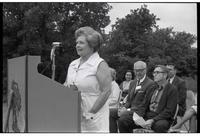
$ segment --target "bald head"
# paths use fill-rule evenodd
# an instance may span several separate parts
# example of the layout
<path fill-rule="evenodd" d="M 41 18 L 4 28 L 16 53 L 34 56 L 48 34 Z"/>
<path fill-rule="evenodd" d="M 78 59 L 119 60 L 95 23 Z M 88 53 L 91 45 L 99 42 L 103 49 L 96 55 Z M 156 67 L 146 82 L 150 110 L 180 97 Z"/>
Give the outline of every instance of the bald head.
<path fill-rule="evenodd" d="M 141 69 L 146 69 L 146 63 L 142 61 L 138 61 L 134 63 L 134 70 Z"/>

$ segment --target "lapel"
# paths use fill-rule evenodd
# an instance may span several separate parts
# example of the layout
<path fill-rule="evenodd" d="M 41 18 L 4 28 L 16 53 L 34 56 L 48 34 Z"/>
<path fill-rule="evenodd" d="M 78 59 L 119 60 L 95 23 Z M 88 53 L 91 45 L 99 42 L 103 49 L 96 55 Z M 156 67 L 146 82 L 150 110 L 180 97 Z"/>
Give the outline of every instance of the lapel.
<path fill-rule="evenodd" d="M 178 79 L 177 76 L 175 76 L 173 81 L 172 84 L 172 85 L 176 85 L 178 83 Z"/>
<path fill-rule="evenodd" d="M 141 87 L 143 87 L 144 83 L 145 85 L 148 79 L 147 75 L 142 83 L 140 83 Z"/>
<path fill-rule="evenodd" d="M 136 78 L 134 81 L 133 79 L 133 85 L 130 92 L 130 98 L 132 99 L 133 94 L 134 94 L 137 82 Z"/>
<path fill-rule="evenodd" d="M 133 96 L 134 98 L 137 93 L 137 91 L 135 91 L 136 86 L 137 82 L 137 80 L 135 80 L 134 85 L 135 86 L 132 88 L 130 97 L 132 100 Z M 148 79 L 147 80 L 147 75 L 142 83 L 140 83 L 141 89 L 142 90 Z"/>

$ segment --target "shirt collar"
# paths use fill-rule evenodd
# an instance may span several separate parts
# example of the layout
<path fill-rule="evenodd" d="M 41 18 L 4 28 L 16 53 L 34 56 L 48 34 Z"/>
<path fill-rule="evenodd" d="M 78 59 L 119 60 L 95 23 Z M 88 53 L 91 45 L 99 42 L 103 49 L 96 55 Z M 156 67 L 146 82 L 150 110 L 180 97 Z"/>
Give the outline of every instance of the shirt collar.
<path fill-rule="evenodd" d="M 90 65 L 94 65 L 96 61 L 96 59 L 100 58 L 99 54 L 97 53 L 99 52 L 94 52 L 88 59 L 85 63 L 89 64 Z"/>
<path fill-rule="evenodd" d="M 175 77 L 175 75 L 171 78 L 170 79 L 170 83 L 172 83 Z"/>
<path fill-rule="evenodd" d="M 90 65 L 94 65 L 96 61 L 96 59 L 100 58 L 99 54 L 97 53 L 99 52 L 94 52 L 88 59 L 85 63 Z M 79 58 L 73 62 L 72 63 L 71 65 L 77 67 L 77 69 L 79 64 L 80 64 L 81 57 Z"/>

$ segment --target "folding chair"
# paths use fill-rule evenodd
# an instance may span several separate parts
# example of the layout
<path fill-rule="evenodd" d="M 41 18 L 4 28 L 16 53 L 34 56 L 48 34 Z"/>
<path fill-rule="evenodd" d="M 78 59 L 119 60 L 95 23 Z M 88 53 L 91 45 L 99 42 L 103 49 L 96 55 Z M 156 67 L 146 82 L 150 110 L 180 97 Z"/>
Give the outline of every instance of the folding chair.
<path fill-rule="evenodd" d="M 195 102 L 195 96 L 193 92 L 194 91 L 189 90 L 187 91 L 186 104 L 186 110 L 190 109 L 193 104 L 194 106 Z M 185 130 L 187 130 L 185 131 L 189 133 L 191 128 L 190 129 L 191 124 L 191 120 L 187 121 L 184 123 L 182 128 L 180 129 Z M 182 117 L 180 117 L 178 118 L 182 119 Z"/>

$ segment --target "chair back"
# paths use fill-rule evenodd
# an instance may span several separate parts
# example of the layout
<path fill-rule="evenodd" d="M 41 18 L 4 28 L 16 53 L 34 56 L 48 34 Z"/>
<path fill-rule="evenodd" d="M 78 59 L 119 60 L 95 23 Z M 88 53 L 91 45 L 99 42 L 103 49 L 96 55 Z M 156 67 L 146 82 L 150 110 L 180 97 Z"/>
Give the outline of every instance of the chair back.
<path fill-rule="evenodd" d="M 177 117 L 177 116 L 179 109 L 179 105 L 178 103 L 176 109 L 173 119 L 175 120 Z"/>
<path fill-rule="evenodd" d="M 172 127 L 176 121 L 179 109 L 179 104 L 177 104 L 175 113 L 173 118 L 173 122 L 172 122 L 170 127 Z"/>

